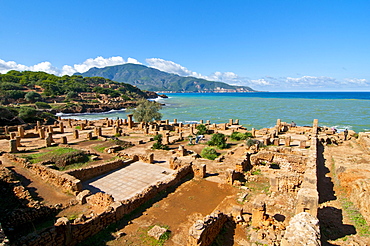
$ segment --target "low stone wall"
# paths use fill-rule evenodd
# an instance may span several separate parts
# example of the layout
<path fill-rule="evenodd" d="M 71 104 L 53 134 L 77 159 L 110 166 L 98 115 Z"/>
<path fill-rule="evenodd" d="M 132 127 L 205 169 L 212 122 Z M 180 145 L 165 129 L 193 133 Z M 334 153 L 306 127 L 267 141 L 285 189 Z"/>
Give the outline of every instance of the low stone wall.
<path fill-rule="evenodd" d="M 318 202 L 319 196 L 318 197 L 317 180 L 317 167 L 318 155 L 317 151 L 318 151 L 317 147 L 319 143 L 318 142 L 317 138 L 313 137 L 311 140 L 311 146 L 309 152 L 308 160 L 306 163 L 306 169 L 304 173 L 303 180 L 301 187 L 297 194 L 296 214 L 303 212 L 309 212 L 312 216 L 317 217 Z"/>
<path fill-rule="evenodd" d="M 219 233 L 224 224 L 227 220 L 227 216 L 219 211 L 218 211 L 206 216 L 203 220 L 199 220 L 195 222 L 191 228 L 189 229 L 188 246 L 207 246 L 212 244 L 212 243 Z"/>
<path fill-rule="evenodd" d="M 60 218 L 53 227 L 47 228 L 37 234 L 31 234 L 25 237 L 21 238 L 13 244 L 20 245 L 30 246 L 51 245 L 68 245 L 66 246 L 74 245 L 97 233 L 111 224 L 118 221 L 123 218 L 123 216 L 130 213 L 143 204 L 156 196 L 160 192 L 168 188 L 178 184 L 188 175 L 192 173 L 191 163 L 180 168 L 172 175 L 167 179 L 149 187 L 132 198 L 121 202 L 115 202 L 107 207 L 105 211 L 83 222 L 77 223 L 70 223 L 67 218 Z"/>
<path fill-rule="evenodd" d="M 17 157 L 13 154 L 5 153 L 4 156 L 8 159 L 16 163 L 20 164 L 24 167 L 30 170 L 35 174 L 42 178 L 44 180 L 60 188 L 65 192 L 75 193 L 82 190 L 82 184 L 80 180 L 66 173 L 61 172 L 57 170 L 52 169 L 48 167 L 38 163 L 32 164 L 25 159 Z"/>
<path fill-rule="evenodd" d="M 119 159 L 110 162 L 96 165 L 77 169 L 66 171 L 64 172 L 82 181 L 84 181 L 95 177 L 104 174 L 108 172 L 128 165 L 134 162 L 133 160 L 129 160 L 125 161 Z"/>

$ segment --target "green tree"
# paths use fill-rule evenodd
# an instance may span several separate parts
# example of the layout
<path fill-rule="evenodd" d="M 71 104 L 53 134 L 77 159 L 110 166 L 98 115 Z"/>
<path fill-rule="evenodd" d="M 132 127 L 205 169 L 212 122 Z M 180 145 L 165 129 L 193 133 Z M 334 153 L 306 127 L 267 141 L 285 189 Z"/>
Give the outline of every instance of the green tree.
<path fill-rule="evenodd" d="M 212 137 L 210 141 L 208 141 L 208 145 L 211 146 L 216 146 L 221 149 L 227 148 L 226 138 L 224 134 L 220 133 L 215 133 L 217 134 L 212 135 Z"/>
<path fill-rule="evenodd" d="M 201 155 L 201 157 L 211 160 L 213 160 L 217 158 L 218 154 L 214 148 L 210 147 L 206 147 L 204 148 L 203 148 L 200 155 Z"/>
<path fill-rule="evenodd" d="M 140 122 L 150 122 L 154 120 L 161 120 L 163 114 L 159 113 L 160 108 L 161 110 L 161 105 L 158 103 L 149 101 L 145 99 L 140 99 L 142 100 L 139 100 L 136 108 L 132 110 L 133 118 L 134 116 L 135 121 Z"/>
<path fill-rule="evenodd" d="M 36 101 L 41 99 L 41 95 L 38 93 L 34 91 L 31 91 L 27 93 L 26 92 L 25 96 L 24 96 L 27 101 L 32 102 Z"/>
<path fill-rule="evenodd" d="M 203 135 L 207 133 L 207 127 L 205 125 L 201 124 L 196 127 L 196 129 L 198 130 L 197 134 L 199 135 Z"/>

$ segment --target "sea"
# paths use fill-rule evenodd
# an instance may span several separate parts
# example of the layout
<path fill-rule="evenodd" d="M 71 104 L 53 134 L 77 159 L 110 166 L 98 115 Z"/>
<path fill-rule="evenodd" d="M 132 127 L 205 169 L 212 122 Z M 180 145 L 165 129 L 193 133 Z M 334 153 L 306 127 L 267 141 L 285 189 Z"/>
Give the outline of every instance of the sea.
<path fill-rule="evenodd" d="M 210 120 L 211 123 L 224 123 L 229 122 L 229 119 L 238 119 L 240 124 L 249 129 L 254 128 L 258 129 L 274 127 L 277 119 L 289 123 L 293 121 L 299 126 L 311 126 L 314 119 L 318 119 L 320 126 L 335 127 L 339 132 L 346 129 L 358 132 L 366 132 L 370 131 L 370 92 L 253 92 L 251 93 L 173 93 L 167 94 L 168 98 L 159 98 L 155 100 L 163 105 L 161 112 L 163 116 L 162 119 L 167 119 L 171 122 L 176 118 L 178 122 L 189 123 Z M 128 111 L 123 110 L 114 110 L 104 113 L 76 114 L 72 115 L 64 114 L 60 114 L 63 118 L 86 119 L 91 120 L 107 118 L 115 119 L 127 117 Z"/>

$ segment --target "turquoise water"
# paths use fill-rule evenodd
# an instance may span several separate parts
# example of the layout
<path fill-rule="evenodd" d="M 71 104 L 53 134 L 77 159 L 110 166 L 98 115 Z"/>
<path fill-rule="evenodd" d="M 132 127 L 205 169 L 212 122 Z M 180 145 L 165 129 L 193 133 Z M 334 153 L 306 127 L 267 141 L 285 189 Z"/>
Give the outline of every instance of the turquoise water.
<path fill-rule="evenodd" d="M 261 93 L 230 93 L 221 94 L 211 93 L 207 94 L 191 93 L 168 94 L 169 98 L 165 99 L 158 99 L 157 101 L 165 105 L 161 111 L 164 119 L 171 120 L 176 119 L 180 122 L 187 122 L 203 120 L 209 120 L 213 123 L 225 123 L 232 119 L 239 119 L 240 123 L 249 129 L 253 127 L 259 129 L 266 127 L 274 127 L 277 118 L 289 123 L 293 121 L 300 125 L 312 125 L 313 119 L 318 119 L 321 126 L 335 127 L 340 130 L 347 128 L 357 132 L 362 131 L 370 131 L 370 92 L 263 92 Z M 117 111 L 113 112 L 100 114 L 85 114 L 73 118 L 85 119 L 89 119 L 126 117 L 126 111 Z"/>

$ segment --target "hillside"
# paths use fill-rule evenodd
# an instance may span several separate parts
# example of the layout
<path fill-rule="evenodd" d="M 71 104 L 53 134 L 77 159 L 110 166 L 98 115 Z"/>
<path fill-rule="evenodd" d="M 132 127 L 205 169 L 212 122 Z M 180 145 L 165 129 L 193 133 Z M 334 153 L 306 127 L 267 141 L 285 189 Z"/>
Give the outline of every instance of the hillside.
<path fill-rule="evenodd" d="M 253 92 L 254 90 L 249 87 L 243 86 L 234 86 L 221 82 L 210 81 L 192 77 L 182 77 L 178 75 L 168 73 L 142 65 L 134 64 L 122 64 L 124 65 L 119 65 L 102 68 L 92 68 L 88 71 L 84 73 L 76 73 L 76 75 L 81 75 L 84 77 L 95 77 L 93 76 L 103 77 L 115 81 L 128 83 L 137 87 L 143 90 L 167 92 Z"/>
<path fill-rule="evenodd" d="M 112 81 L 108 79 L 99 77 L 83 77 L 79 75 L 68 76 L 66 75 L 61 77 L 43 72 L 36 72 L 26 71 L 22 72 L 16 71 L 10 71 L 5 74 L 0 74 L 0 125 L 9 125 L 19 123 L 19 119 L 15 118 L 18 116 L 26 122 L 34 122 L 41 119 L 51 117 L 52 115 L 45 116 L 45 111 L 53 114 L 58 112 L 69 113 L 104 112 L 114 109 L 120 109 L 135 106 L 138 99 L 145 98 L 158 98 L 157 94 L 153 92 L 143 91 L 133 85 Z"/>

